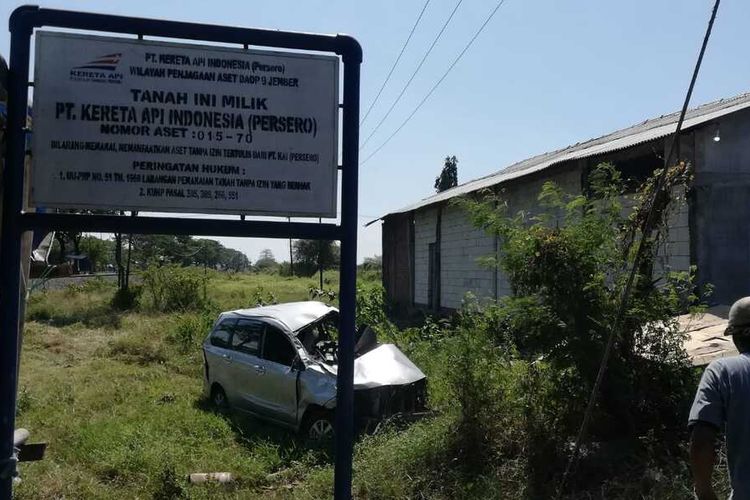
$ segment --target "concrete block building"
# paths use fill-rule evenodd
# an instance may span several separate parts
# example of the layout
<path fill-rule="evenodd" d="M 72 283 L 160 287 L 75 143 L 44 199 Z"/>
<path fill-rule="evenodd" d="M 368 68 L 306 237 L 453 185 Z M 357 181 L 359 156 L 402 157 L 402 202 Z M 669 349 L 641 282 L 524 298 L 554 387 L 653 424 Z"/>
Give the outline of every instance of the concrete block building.
<path fill-rule="evenodd" d="M 501 191 L 512 213 L 538 211 L 537 197 L 544 182 L 552 180 L 569 193 L 580 193 L 591 169 L 603 162 L 611 162 L 621 170 L 625 178 L 644 180 L 663 163 L 680 113 L 674 113 L 649 120 L 604 136 L 524 160 L 488 176 L 473 180 L 382 216 L 383 283 L 390 302 L 400 310 L 418 308 L 439 311 L 459 308 L 467 291 L 481 299 L 494 300 L 510 293 L 508 281 L 501 271 L 481 266 L 479 258 L 497 253 L 499 246 L 496 238 L 473 226 L 461 209 L 452 202 L 455 198 L 488 189 Z M 718 304 L 730 304 L 739 297 L 750 294 L 750 93 L 702 105 L 688 111 L 678 143 L 678 158 L 692 162 L 695 178 L 685 202 L 670 211 L 668 237 L 657 263 L 675 271 L 688 270 L 691 265 L 697 266 L 699 283 L 710 283 L 716 288 L 711 301 Z"/>

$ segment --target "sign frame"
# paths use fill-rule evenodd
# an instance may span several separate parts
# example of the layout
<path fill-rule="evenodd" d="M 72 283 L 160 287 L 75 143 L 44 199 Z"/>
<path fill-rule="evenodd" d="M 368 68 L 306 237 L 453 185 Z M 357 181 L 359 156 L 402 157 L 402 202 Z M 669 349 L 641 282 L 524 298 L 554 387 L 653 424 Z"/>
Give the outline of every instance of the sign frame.
<path fill-rule="evenodd" d="M 356 279 L 357 218 L 358 202 L 359 92 L 362 49 L 356 39 L 347 35 L 326 35 L 159 20 L 24 6 L 15 9 L 10 18 L 11 45 L 8 86 L 7 154 L 2 183 L 2 226 L 0 230 L 0 499 L 10 499 L 12 495 L 12 477 L 17 462 L 12 449 L 17 396 L 20 336 L 19 330 L 21 265 L 22 259 L 20 241 L 24 232 L 37 229 L 146 234 L 187 234 L 205 236 L 235 236 L 281 238 L 332 239 L 341 241 L 340 290 L 340 338 L 338 356 L 334 497 L 340 500 L 351 498 L 352 460 L 354 428 L 353 380 Z M 35 29 L 47 26 L 69 29 L 132 35 L 141 40 L 145 36 L 297 50 L 330 53 L 340 56 L 343 64 L 343 93 L 341 129 L 341 222 L 320 224 L 303 222 L 247 221 L 238 213 L 238 220 L 197 219 L 128 216 L 24 212 L 24 170 L 26 109 L 28 97 L 31 38 Z"/>
<path fill-rule="evenodd" d="M 40 77 L 45 73 L 42 58 L 41 41 L 44 37 L 48 50 L 54 39 L 59 43 L 69 40 L 74 43 L 84 41 L 82 43 L 99 41 L 106 44 L 120 44 L 120 49 L 106 48 L 107 53 L 111 50 L 127 50 L 126 46 L 143 45 L 139 50 L 154 51 L 173 49 L 178 52 L 194 52 L 193 56 L 199 56 L 194 53 L 200 51 L 200 56 L 205 58 L 220 57 L 243 57 L 254 56 L 260 58 L 277 58 L 278 63 L 286 59 L 306 60 L 303 64 L 310 64 L 310 61 L 332 62 L 336 59 L 336 66 L 333 72 L 332 91 L 335 100 L 338 101 L 339 91 L 339 74 L 337 57 L 323 54 L 317 54 L 297 53 L 286 51 L 265 50 L 261 51 L 227 46 L 213 46 L 205 44 L 191 43 L 178 43 L 161 40 L 140 40 L 136 38 L 117 37 L 65 32 L 48 30 L 36 32 L 35 69 L 35 92 L 44 85 L 51 85 Z M 331 161 L 319 166 L 326 169 L 321 175 L 330 176 L 327 183 L 321 184 L 322 188 L 332 193 L 327 206 L 318 210 L 286 210 L 282 213 L 278 208 L 274 209 L 252 208 L 248 207 L 234 208 L 221 208 L 219 203 L 211 203 L 212 207 L 207 206 L 199 199 L 194 200 L 204 208 L 195 209 L 190 213 L 219 214 L 234 214 L 241 213 L 247 215 L 272 216 L 322 217 L 335 218 L 337 206 L 337 187 L 338 182 L 336 169 L 338 160 L 338 145 L 339 137 L 338 122 L 339 108 L 337 102 L 329 108 L 325 108 L 326 118 L 330 119 L 333 125 L 330 135 L 330 142 L 327 146 L 330 150 L 332 156 Z M 86 201 L 51 202 L 48 200 L 36 201 L 34 191 L 38 181 L 41 185 L 44 175 L 52 172 L 42 172 L 32 164 L 29 175 L 31 188 L 29 194 L 28 201 L 31 206 L 37 205 L 49 208 L 71 209 L 84 208 L 82 209 L 131 210 L 154 212 L 174 212 L 181 213 L 190 210 L 183 207 L 178 207 L 179 203 L 169 204 L 169 197 L 162 201 L 165 205 L 149 204 L 148 198 L 131 200 L 126 203 L 111 203 L 105 204 Z M 248 94 L 252 92 L 253 96 L 264 95 L 262 91 L 273 92 L 273 87 L 251 87 L 241 88 L 236 83 L 234 87 L 223 91 L 233 92 L 233 96 L 244 92 Z M 207 149 L 230 147 L 235 146 L 234 142 L 221 141 L 221 146 L 215 142 L 202 143 L 193 139 L 192 141 L 178 140 L 179 144 L 175 143 L 170 145 L 184 147 L 189 144 L 199 143 Z M 213 163 L 218 158 L 214 157 L 199 158 L 192 156 L 178 159 L 172 155 L 167 155 L 167 158 L 159 158 L 158 162 L 180 162 L 189 163 L 207 161 Z M 32 136 L 32 153 L 42 152 L 42 147 L 48 155 L 49 151 L 42 143 L 51 137 L 42 138 L 39 131 Z M 63 123 L 77 124 L 82 127 L 105 123 L 101 121 L 97 121 L 65 120 L 56 125 L 65 129 Z M 170 109 L 177 111 L 198 111 L 207 109 L 203 106 L 183 108 L 179 105 Z M 117 140 L 126 142 L 130 136 L 112 136 L 101 136 L 99 140 Z M 173 87 L 180 87 L 175 83 L 184 81 L 179 79 L 175 81 L 167 79 L 165 83 L 172 87 L 171 92 L 181 92 Z M 182 92 L 196 94 L 195 87 L 201 84 L 188 80 L 187 87 L 192 83 L 193 87 Z M 167 145 L 155 143 L 153 137 L 145 137 L 139 138 L 135 135 L 134 140 L 145 139 L 149 145 Z M 47 180 L 46 190 L 59 193 L 59 187 L 54 183 L 50 184 Z M 241 114 L 237 108 L 216 108 L 221 111 L 237 114 Z M 98 186 L 121 186 L 126 189 L 130 187 L 127 183 L 121 184 L 104 183 Z M 230 128 L 228 131 L 219 129 L 223 135 L 235 136 L 235 129 Z M 143 104 L 132 107 L 140 117 L 141 108 L 148 106 Z M 54 128 L 55 124 L 51 118 L 46 118 L 51 121 L 45 124 L 46 128 Z M 136 123 L 137 127 L 149 126 L 153 128 L 160 128 L 155 125 L 150 124 Z M 102 86 L 95 84 L 93 88 L 100 89 L 106 89 L 110 86 L 106 84 Z M 40 121 L 38 112 L 36 112 L 35 127 L 41 129 L 36 123 Z M 128 156 L 112 153 L 124 161 Z M 224 164 L 233 160 L 219 157 Z M 193 199 L 184 199 L 183 205 L 191 203 Z M 275 199 L 270 193 L 262 193 L 270 199 Z M 57 154 L 65 155 L 70 153 L 63 150 Z M 310 167 L 296 167 L 303 171 Z M 143 64 L 143 61 L 132 61 L 136 64 Z M 122 77 L 122 70 L 120 80 L 127 77 L 127 73 Z M 164 124 L 168 128 L 178 126 Z M 260 168 L 268 169 L 268 163 Z M 235 188 L 234 190 L 241 193 L 242 189 Z M 111 86 L 120 89 L 120 84 Z M 90 100 L 98 105 L 103 103 Z M 212 70 L 209 66 L 202 70 Z M 219 92 L 215 88 L 210 92 Z M 151 187 L 160 187 L 159 183 Z M 55 168 L 47 167 L 54 172 Z M 284 66 L 292 62 L 284 62 Z M 92 172 L 100 168 L 94 167 Z M 91 138 L 80 141 L 94 140 Z M 144 80 L 141 85 L 147 85 Z M 201 130 L 206 127 L 196 127 Z M 197 135 L 194 129 L 192 135 Z M 252 147 L 258 147 L 253 142 Z M 157 161 L 154 156 L 151 161 Z M 149 187 L 148 185 L 141 185 L 141 187 Z M 250 124 L 247 117 L 248 129 Z M 252 197 L 251 193 L 244 193 Z M 91 154 L 89 151 L 82 154 Z M 138 152 L 132 155 L 139 156 Z M 202 189 L 196 187 L 195 191 Z M 119 174 L 123 174 L 122 168 Z M 285 203 L 276 201 L 282 205 Z M 284 99 L 275 98 L 279 101 Z M 222 85 L 222 81 L 217 84 Z M 216 134 L 216 130 L 211 131 Z"/>

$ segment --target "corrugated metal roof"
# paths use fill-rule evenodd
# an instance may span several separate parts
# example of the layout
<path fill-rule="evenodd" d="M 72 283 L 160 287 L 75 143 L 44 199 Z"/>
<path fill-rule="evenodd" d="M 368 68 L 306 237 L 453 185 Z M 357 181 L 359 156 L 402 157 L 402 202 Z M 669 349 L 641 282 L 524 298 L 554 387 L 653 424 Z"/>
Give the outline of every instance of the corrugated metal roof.
<path fill-rule="evenodd" d="M 676 112 L 646 121 L 639 124 L 593 139 L 555 151 L 542 154 L 516 163 L 502 170 L 487 176 L 470 181 L 450 189 L 423 199 L 386 215 L 404 213 L 469 193 L 473 192 L 544 170 L 554 165 L 567 161 L 586 158 L 620 150 L 667 136 L 674 133 L 680 112 Z M 718 100 L 689 110 L 683 124 L 683 131 L 721 117 L 750 107 L 750 92 L 731 98 Z"/>

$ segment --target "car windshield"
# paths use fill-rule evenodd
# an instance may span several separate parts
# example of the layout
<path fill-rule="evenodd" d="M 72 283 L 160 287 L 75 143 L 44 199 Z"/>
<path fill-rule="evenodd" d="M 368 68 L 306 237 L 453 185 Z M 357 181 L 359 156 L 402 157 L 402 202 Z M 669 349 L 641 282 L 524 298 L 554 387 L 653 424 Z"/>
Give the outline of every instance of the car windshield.
<path fill-rule="evenodd" d="M 322 318 L 300 330 L 297 337 L 304 347 L 307 352 L 312 356 L 326 362 L 332 363 L 336 363 L 336 351 L 338 336 L 338 328 L 339 316 L 337 312 L 331 312 Z"/>

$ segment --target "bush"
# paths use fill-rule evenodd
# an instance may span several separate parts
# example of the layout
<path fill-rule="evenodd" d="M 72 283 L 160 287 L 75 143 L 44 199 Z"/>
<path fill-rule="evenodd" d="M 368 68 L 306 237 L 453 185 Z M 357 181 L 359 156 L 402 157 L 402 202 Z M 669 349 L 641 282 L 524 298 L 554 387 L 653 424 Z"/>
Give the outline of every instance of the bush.
<path fill-rule="evenodd" d="M 506 214 L 507 205 L 494 195 L 481 202 L 466 200 L 460 202 L 470 213 L 475 223 L 498 236 L 501 242 L 499 259 L 489 259 L 490 264 L 500 266 L 509 279 L 514 296 L 503 301 L 494 314 L 497 340 L 512 339 L 524 359 L 531 361 L 541 358 L 553 368 L 574 378 L 575 393 L 566 396 L 581 398 L 591 389 L 598 370 L 604 346 L 616 321 L 621 295 L 632 261 L 631 241 L 642 216 L 642 207 L 636 207 L 631 218 L 624 218 L 621 201 L 623 190 L 619 172 L 611 165 L 600 165 L 591 175 L 590 193 L 570 196 L 552 182 L 545 183 L 538 198 L 544 212 L 531 217 L 527 213 Z M 600 438 L 612 438 L 613 431 L 633 437 L 661 422 L 680 422 L 680 402 L 690 399 L 692 380 L 685 376 L 687 365 L 680 332 L 673 316 L 685 307 L 695 305 L 699 297 L 689 292 L 694 287 L 691 276 L 655 276 L 653 262 L 665 223 L 666 207 L 661 206 L 657 227 L 646 243 L 649 252 L 639 268 L 633 292 L 606 371 L 599 408 L 603 412 L 594 426 Z M 568 407 L 577 413 L 580 403 Z M 681 172 L 687 167 L 680 165 L 674 169 Z M 674 174 L 673 179 L 683 180 L 683 176 Z"/>
<path fill-rule="evenodd" d="M 457 335 L 442 345 L 448 354 L 446 376 L 453 398 L 459 410 L 459 418 L 457 424 L 459 465 L 467 473 L 477 473 L 490 463 L 493 448 L 499 440 L 498 432 L 508 412 L 506 397 L 504 392 L 502 379 L 506 374 L 507 361 L 498 349 L 479 331 L 460 327 Z"/>
<path fill-rule="evenodd" d="M 117 310 L 124 311 L 133 310 L 138 306 L 142 290 L 142 288 L 137 286 L 132 286 L 128 288 L 119 288 L 115 293 L 110 303 L 111 307 Z"/>
<path fill-rule="evenodd" d="M 335 290 L 329 289 L 328 290 L 319 288 L 316 286 L 310 286 L 308 290 L 308 295 L 311 300 L 321 300 L 329 304 L 337 299 L 337 293 Z"/>
<path fill-rule="evenodd" d="M 564 470 L 599 367 L 604 346 L 613 327 L 632 258 L 631 242 L 644 212 L 638 207 L 630 218 L 623 218 L 621 203 L 622 190 L 618 172 L 608 164 L 593 172 L 591 190 L 587 195 L 568 195 L 552 183 L 546 183 L 538 197 L 544 212 L 530 217 L 528 213 L 506 214 L 507 204 L 492 194 L 485 201 L 461 200 L 476 224 L 494 234 L 501 243 L 499 255 L 485 259 L 486 264 L 500 267 L 509 279 L 513 295 L 483 309 L 470 296 L 450 326 L 428 319 L 421 328 L 407 330 L 401 337 L 430 371 L 430 394 L 432 409 L 457 410 L 455 452 L 464 483 L 472 484 L 498 472 L 505 461 L 515 463 L 503 473 L 518 480 L 513 489 L 531 499 L 553 496 Z M 662 455 L 678 456 L 685 435 L 684 420 L 696 381 L 683 349 L 683 337 L 673 316 L 686 311 L 700 309 L 700 299 L 695 291 L 694 272 L 654 276 L 654 259 L 663 234 L 667 202 L 660 205 L 657 229 L 647 235 L 647 257 L 639 267 L 636 283 L 615 342 L 587 436 L 597 442 L 625 442 L 630 457 L 642 443 L 639 438 L 651 435 Z M 582 463 L 578 478 L 615 476 L 612 466 L 604 473 L 597 445 L 585 445 L 587 460 Z M 363 312 L 377 321 L 377 296 L 363 295 Z M 588 488 L 584 479 L 574 487 Z"/>
<path fill-rule="evenodd" d="M 203 307 L 206 303 L 206 296 L 207 276 L 203 273 L 192 268 L 181 267 L 176 265 L 168 265 L 158 266 L 152 263 L 143 274 L 143 284 L 144 292 L 150 300 L 150 306 L 155 310 L 164 312 L 194 310 Z"/>
<path fill-rule="evenodd" d="M 109 354 L 124 361 L 143 365 L 156 364 L 164 364 L 168 359 L 168 354 L 163 343 L 160 335 L 156 332 L 150 329 L 143 331 L 134 332 L 123 336 L 118 337 L 111 342 L 109 348 Z"/>
<path fill-rule="evenodd" d="M 34 398 L 31 394 L 27 386 L 21 386 L 18 391 L 16 405 L 16 417 L 21 415 L 32 407 L 34 402 Z"/>
<path fill-rule="evenodd" d="M 358 326 L 367 325 L 373 327 L 381 326 L 389 324 L 386 312 L 387 311 L 385 293 L 384 287 L 377 285 L 369 288 L 359 287 L 356 293 L 356 322 Z"/>
<path fill-rule="evenodd" d="M 199 313 L 189 313 L 181 314 L 176 317 L 174 325 L 168 337 L 169 341 L 176 345 L 180 352 L 186 353 L 199 347 L 201 341 L 211 328 L 216 318 L 216 314 L 209 310 L 206 310 Z"/>
<path fill-rule="evenodd" d="M 449 414 L 418 423 L 401 432 L 387 430 L 379 435 L 365 437 L 357 446 L 355 452 L 354 494 L 358 498 L 385 499 L 408 498 L 469 498 L 464 496 L 452 496 L 445 491 L 452 481 L 450 479 L 456 462 L 454 453 L 456 433 L 452 430 L 455 423 L 454 416 Z M 315 497 L 324 497 L 321 492 Z"/>
<path fill-rule="evenodd" d="M 256 286 L 252 293 L 252 302 L 257 306 L 263 306 L 270 305 L 278 303 L 278 300 L 275 294 L 271 291 L 266 291 L 263 286 Z"/>
<path fill-rule="evenodd" d="M 112 287 L 112 283 L 105 280 L 100 276 L 96 276 L 88 278 L 80 278 L 80 281 L 67 285 L 66 290 L 72 293 L 80 293 L 100 291 Z"/>
<path fill-rule="evenodd" d="M 564 466 L 567 438 L 578 421 L 570 416 L 577 415 L 586 394 L 574 371 L 558 371 L 547 362 L 521 360 L 512 339 L 503 337 L 498 330 L 498 319 L 503 317 L 503 308 L 495 306 L 482 309 L 470 296 L 452 322 L 428 318 L 422 327 L 390 332 L 405 348 L 412 360 L 428 375 L 429 407 L 438 417 L 398 433 L 393 432 L 363 441 L 361 453 L 357 457 L 357 490 L 363 498 L 545 498 L 550 496 Z"/>

